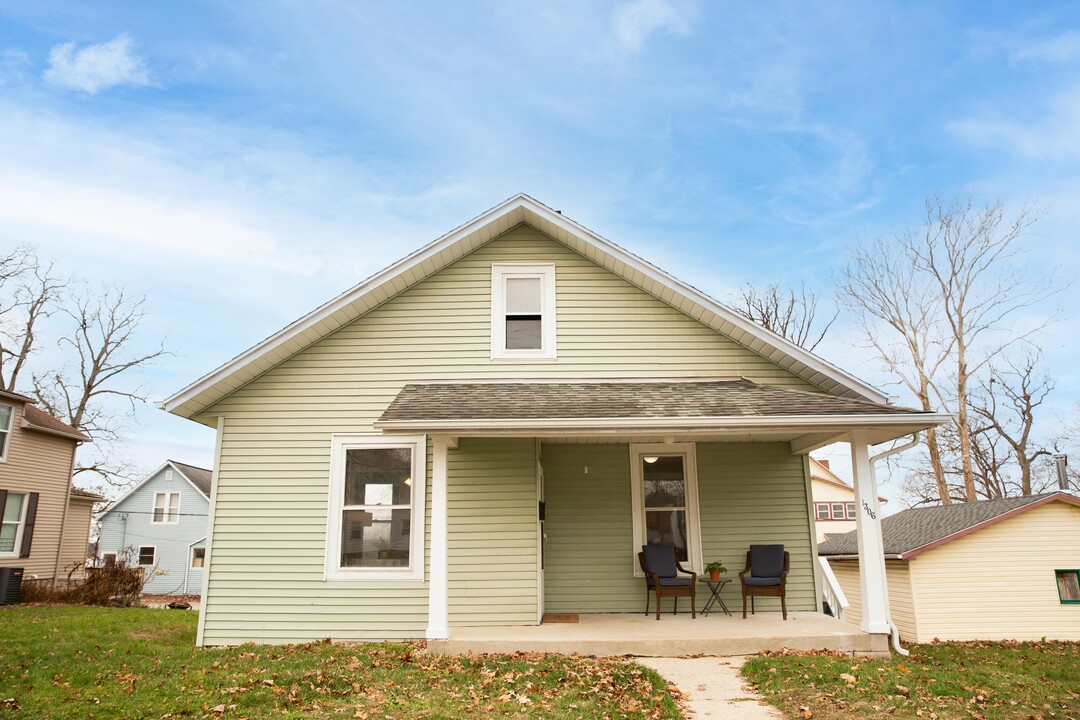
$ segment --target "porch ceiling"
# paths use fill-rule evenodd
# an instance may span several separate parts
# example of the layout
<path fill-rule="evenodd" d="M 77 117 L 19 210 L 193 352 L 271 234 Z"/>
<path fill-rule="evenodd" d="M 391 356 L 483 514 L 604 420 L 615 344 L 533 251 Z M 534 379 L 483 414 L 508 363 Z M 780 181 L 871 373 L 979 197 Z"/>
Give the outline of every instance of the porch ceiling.
<path fill-rule="evenodd" d="M 863 431 L 874 445 L 949 421 L 947 416 L 861 400 L 766 386 L 741 378 L 712 379 L 583 381 L 490 381 L 419 383 L 406 385 L 374 425 L 385 432 L 421 432 L 459 436 L 530 436 L 565 442 L 639 442 L 684 440 L 709 441 L 786 441 L 799 454 L 841 439 L 855 430 Z"/>

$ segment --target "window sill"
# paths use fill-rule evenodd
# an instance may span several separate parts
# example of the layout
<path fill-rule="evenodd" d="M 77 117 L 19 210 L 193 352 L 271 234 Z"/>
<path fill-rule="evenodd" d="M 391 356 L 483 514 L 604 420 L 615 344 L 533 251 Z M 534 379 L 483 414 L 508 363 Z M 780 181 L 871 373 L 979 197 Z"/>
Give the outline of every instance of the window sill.
<path fill-rule="evenodd" d="M 325 574 L 324 581 L 329 582 L 399 582 L 422 583 L 424 579 L 423 573 L 412 569 L 399 571 L 377 570 L 358 572 L 347 572 L 339 571 Z"/>

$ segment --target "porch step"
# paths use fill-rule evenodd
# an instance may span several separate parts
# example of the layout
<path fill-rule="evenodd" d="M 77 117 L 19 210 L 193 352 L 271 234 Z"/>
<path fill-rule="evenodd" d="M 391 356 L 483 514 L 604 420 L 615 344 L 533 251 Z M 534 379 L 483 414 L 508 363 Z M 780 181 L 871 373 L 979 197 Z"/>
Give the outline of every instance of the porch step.
<path fill-rule="evenodd" d="M 448 640 L 428 642 L 428 652 L 447 655 L 528 652 L 601 656 L 621 656 L 666 657 L 688 655 L 745 655 L 787 649 L 804 651 L 822 649 L 861 655 L 888 653 L 884 636 L 872 636 L 855 626 L 818 613 L 789 613 L 789 620 L 783 621 L 779 613 L 760 613 L 745 620 L 738 616 L 713 615 L 692 620 L 688 615 L 666 615 L 659 621 L 639 615 L 581 615 L 577 624 L 552 624 L 526 626 L 454 627 Z"/>

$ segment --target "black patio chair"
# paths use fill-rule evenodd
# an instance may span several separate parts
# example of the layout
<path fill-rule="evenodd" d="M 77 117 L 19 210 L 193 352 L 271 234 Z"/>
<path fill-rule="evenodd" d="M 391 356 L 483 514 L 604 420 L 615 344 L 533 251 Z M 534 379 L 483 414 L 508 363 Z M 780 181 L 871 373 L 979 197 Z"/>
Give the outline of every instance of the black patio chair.
<path fill-rule="evenodd" d="M 674 546 L 669 545 L 644 545 L 637 556 L 642 570 L 646 578 L 646 602 L 645 615 L 649 614 L 650 595 L 656 594 L 656 619 L 660 620 L 660 601 L 662 597 L 674 597 L 673 614 L 677 614 L 677 597 L 689 597 L 691 601 L 692 618 L 696 620 L 696 599 L 695 594 L 697 574 L 681 566 L 677 559 Z M 690 575 L 688 577 L 679 577 L 678 572 Z"/>
<path fill-rule="evenodd" d="M 759 596 L 780 597 L 783 619 L 786 620 L 786 578 L 789 571 L 790 557 L 782 544 L 772 545 L 750 545 L 747 554 L 746 567 L 739 575 L 742 588 L 743 618 L 746 618 L 746 601 L 748 596 L 751 601 L 751 613 L 754 613 L 754 597 Z"/>

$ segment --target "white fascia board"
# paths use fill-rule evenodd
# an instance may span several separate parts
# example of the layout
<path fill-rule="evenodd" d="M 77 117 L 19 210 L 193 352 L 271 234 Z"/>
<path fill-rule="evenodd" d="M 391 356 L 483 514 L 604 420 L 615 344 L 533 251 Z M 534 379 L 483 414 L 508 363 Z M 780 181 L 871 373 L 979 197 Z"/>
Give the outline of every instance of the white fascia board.
<path fill-rule="evenodd" d="M 515 431 L 551 430 L 562 431 L 629 429 L 642 430 L 792 428 L 845 428 L 891 426 L 913 426 L 928 427 L 950 422 L 950 415 L 941 413 L 927 414 L 878 414 L 833 416 L 819 415 L 744 417 L 616 418 L 562 418 L 528 419 L 400 420 L 376 421 L 373 426 L 384 431 L 428 431 L 453 432 L 458 435 L 473 431 Z"/>
<path fill-rule="evenodd" d="M 527 195 L 518 194 L 377 273 L 276 333 L 160 403 L 161 408 L 171 413 L 245 366 L 259 361 L 368 294 L 426 262 L 483 227 L 518 209 L 527 210 L 622 262 L 635 272 L 688 299 L 704 310 L 715 314 L 768 347 L 776 349 L 810 369 L 808 376 L 819 373 L 867 399 L 883 404 L 888 402 L 888 396 L 853 376 L 815 356 L 797 345 L 745 318 L 701 292 Z M 432 263 L 428 270 L 419 272 L 420 280 L 439 270 L 444 264 Z M 193 411 L 178 413 L 189 418 L 204 410 L 205 406 Z M 296 350 L 285 353 L 290 357 Z M 391 292 L 388 298 L 399 293 Z"/>

